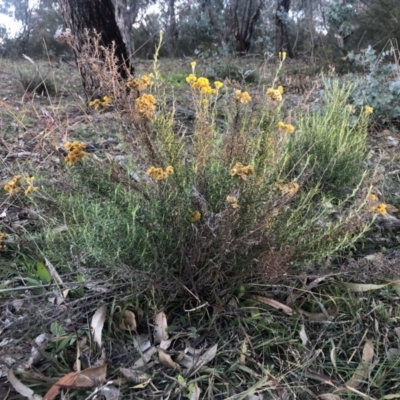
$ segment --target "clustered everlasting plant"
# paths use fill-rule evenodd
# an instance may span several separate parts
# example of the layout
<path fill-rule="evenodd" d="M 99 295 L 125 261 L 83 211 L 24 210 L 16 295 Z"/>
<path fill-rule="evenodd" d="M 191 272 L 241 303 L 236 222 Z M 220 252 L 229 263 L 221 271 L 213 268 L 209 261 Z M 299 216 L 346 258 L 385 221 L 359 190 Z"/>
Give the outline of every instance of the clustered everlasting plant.
<path fill-rule="evenodd" d="M 9 181 L 4 185 L 4 190 L 8 192 L 9 195 L 13 195 L 18 193 L 20 192 L 22 188 L 22 184 L 21 183 L 23 179 L 23 175 L 16 175 Z M 27 184 L 27 185 L 24 192 L 27 197 L 32 191 L 34 191 L 38 190 L 38 187 L 33 186 L 33 180 L 36 178 L 32 176 L 33 177 L 26 177 L 25 180 Z"/>
<path fill-rule="evenodd" d="M 366 197 L 361 166 L 364 158 L 369 108 L 356 119 L 349 111 L 343 112 L 350 94 L 347 86 L 331 85 L 322 107 L 314 112 L 287 116 L 284 109 L 284 89 L 278 85 L 278 74 L 286 57 L 282 54 L 277 74 L 271 85 L 261 94 L 231 88 L 220 81 L 211 82 L 205 76 L 196 76 L 196 62 L 191 63 L 192 72 L 185 77 L 196 114 L 188 136 L 176 127 L 174 109 L 165 107 L 162 84 L 156 59 L 153 74 L 127 79 L 124 103 L 136 131 L 133 155 L 140 153 L 140 157 L 132 157 L 122 167 L 96 157 L 85 157 L 86 143 L 72 141 L 65 144 L 67 151 L 66 164 L 76 164 L 76 168 L 66 169 L 67 184 L 75 189 L 66 193 L 51 189 L 51 196 L 58 199 L 59 214 L 69 230 L 61 237 L 48 233 L 45 245 L 51 256 L 65 262 L 73 242 L 75 251 L 84 254 L 87 265 L 100 266 L 120 263 L 133 269 L 151 273 L 161 291 L 172 285 L 168 293 L 182 294 L 188 292 L 199 298 L 216 296 L 223 289 L 235 287 L 246 280 L 277 277 L 309 260 L 326 256 L 352 245 L 366 230 L 369 212 L 384 213 L 384 207 L 380 205 L 374 210 Z M 98 108 L 93 102 L 92 107 L 100 110 L 112 98 L 103 96 Z M 340 218 L 332 218 L 331 211 L 323 206 L 330 203 Z M 113 97 L 113 105 L 124 104 L 121 99 Z M 136 170 L 134 183 L 128 175 Z M 330 179 L 334 186 L 325 183 Z"/>

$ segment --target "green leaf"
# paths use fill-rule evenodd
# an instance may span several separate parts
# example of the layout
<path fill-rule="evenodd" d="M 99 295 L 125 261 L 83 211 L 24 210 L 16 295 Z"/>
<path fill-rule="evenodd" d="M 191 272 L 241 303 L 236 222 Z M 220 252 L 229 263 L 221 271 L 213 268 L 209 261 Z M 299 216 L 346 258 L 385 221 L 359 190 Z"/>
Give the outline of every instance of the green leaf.
<path fill-rule="evenodd" d="M 46 284 L 50 283 L 52 279 L 51 275 L 43 263 L 38 262 L 36 265 L 37 265 L 37 272 L 38 276 L 43 283 Z"/>

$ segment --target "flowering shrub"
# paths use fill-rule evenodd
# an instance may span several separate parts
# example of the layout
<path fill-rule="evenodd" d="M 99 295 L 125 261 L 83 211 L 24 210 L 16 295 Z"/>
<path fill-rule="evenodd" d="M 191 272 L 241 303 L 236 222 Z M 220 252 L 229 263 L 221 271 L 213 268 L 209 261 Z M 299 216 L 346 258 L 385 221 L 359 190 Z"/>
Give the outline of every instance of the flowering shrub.
<path fill-rule="evenodd" d="M 129 180 L 123 173 L 125 166 L 110 165 L 93 156 L 76 168 L 67 170 L 69 185 L 74 187 L 73 195 L 62 198 L 60 213 L 71 228 L 63 245 L 67 255 L 73 242 L 78 254 L 84 254 L 89 265 L 106 265 L 118 263 L 153 275 L 161 291 L 182 295 L 188 290 L 199 298 L 214 298 L 220 291 L 257 278 L 277 277 L 306 261 L 325 256 L 351 245 L 363 233 L 373 205 L 358 195 L 362 189 L 360 167 L 364 156 L 368 108 L 357 117 L 346 110 L 349 89 L 332 88 L 322 111 L 296 116 L 296 128 L 290 124 L 282 106 L 284 99 L 283 88 L 272 82 L 271 87 L 253 102 L 248 90 L 233 89 L 217 80 L 213 82 L 202 76 L 196 76 L 196 64 L 193 60 L 186 80 L 195 110 L 190 135 L 178 129 L 172 109 L 165 108 L 158 70 L 154 69 L 154 79 L 150 74 L 128 81 L 127 87 L 138 92 L 138 98 L 127 97 L 127 105 L 133 117 L 137 133 L 131 154 L 139 154 L 126 165 Z M 74 164 L 85 155 L 86 144 L 79 142 L 67 142 L 67 164 Z M 335 212 L 344 216 L 333 220 L 323 206 L 327 199 L 335 204 Z M 335 185 L 342 185 L 343 194 L 333 192 L 328 184 L 332 177 Z M 57 237 L 57 252 L 53 255 L 59 257 L 62 238 Z M 131 177 L 132 170 L 137 171 L 134 181 Z M 156 98 L 160 100 L 156 114 Z M 382 205 L 376 212 L 384 212 Z M 142 93 L 151 87 L 151 93 Z"/>
<path fill-rule="evenodd" d="M 68 165 L 72 165 L 77 163 L 78 162 L 85 156 L 86 156 L 86 152 L 84 151 L 86 148 L 86 144 L 82 142 L 74 141 L 72 142 L 66 142 L 64 146 L 67 151 L 68 149 L 69 154 L 65 157 L 65 161 Z"/>

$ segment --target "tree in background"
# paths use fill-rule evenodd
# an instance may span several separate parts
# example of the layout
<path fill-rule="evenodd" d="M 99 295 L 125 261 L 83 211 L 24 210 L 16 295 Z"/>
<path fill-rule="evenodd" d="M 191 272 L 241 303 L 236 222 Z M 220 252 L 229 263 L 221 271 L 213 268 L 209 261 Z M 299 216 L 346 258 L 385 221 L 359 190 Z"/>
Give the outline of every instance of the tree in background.
<path fill-rule="evenodd" d="M 70 30 L 71 35 L 72 46 L 80 73 L 86 97 L 90 100 L 99 95 L 101 85 L 90 61 L 91 54 L 85 54 L 90 58 L 85 60 L 81 58 L 84 48 L 86 53 L 95 49 L 101 53 L 92 54 L 93 58 L 105 59 L 106 55 L 103 49 L 112 50 L 114 55 L 118 74 L 123 79 L 127 79 L 129 75 L 129 71 L 133 73 L 133 68 L 131 68 L 127 50 L 115 18 L 114 7 L 111 0 L 59 0 L 61 13 L 66 28 Z M 95 36 L 96 31 L 100 36 Z M 96 41 L 99 45 L 96 49 Z"/>
<path fill-rule="evenodd" d="M 231 26 L 235 41 L 235 50 L 237 54 L 244 54 L 249 51 L 254 30 L 254 26 L 260 15 L 260 11 L 263 5 L 264 1 L 260 0 L 248 0 L 242 1 L 234 0 L 230 0 L 230 6 Z"/>
<path fill-rule="evenodd" d="M 292 49 L 290 45 L 289 38 L 289 31 L 288 27 L 289 23 L 289 13 L 291 2 L 291 0 L 278 0 L 275 18 L 276 35 L 275 40 L 275 46 L 277 54 L 281 52 L 286 52 L 290 58 L 293 58 L 293 54 Z"/>
<path fill-rule="evenodd" d="M 134 57 L 135 51 L 135 43 L 133 37 L 133 27 L 135 23 L 138 23 L 139 19 L 140 13 L 144 14 L 150 4 L 154 4 L 155 0 L 113 0 L 115 8 L 115 13 L 116 21 L 122 35 L 123 40 L 125 44 L 128 54 L 130 61 Z"/>

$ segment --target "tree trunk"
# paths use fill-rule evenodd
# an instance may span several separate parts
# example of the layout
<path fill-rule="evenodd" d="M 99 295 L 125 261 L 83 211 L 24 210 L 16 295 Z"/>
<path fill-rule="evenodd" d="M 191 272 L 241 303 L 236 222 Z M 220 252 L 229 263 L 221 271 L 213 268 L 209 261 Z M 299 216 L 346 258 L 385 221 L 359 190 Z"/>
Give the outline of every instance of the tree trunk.
<path fill-rule="evenodd" d="M 286 52 L 291 59 L 293 56 L 292 50 L 289 41 L 288 29 L 288 25 L 286 19 L 289 13 L 291 0 L 278 0 L 276 16 L 276 53 L 282 52 Z"/>
<path fill-rule="evenodd" d="M 242 2 L 243 8 L 241 11 L 241 18 L 239 21 L 238 12 L 239 4 L 238 0 L 230 0 L 230 11 L 232 28 L 235 40 L 235 49 L 237 54 L 246 54 L 250 49 L 254 26 L 260 15 L 260 11 L 264 1 L 258 1 L 255 7 L 253 0 L 247 0 Z"/>
<path fill-rule="evenodd" d="M 114 7 L 111 0 L 59 0 L 60 9 L 65 26 L 70 29 L 72 36 L 72 46 L 74 51 L 77 64 L 80 71 L 83 87 L 88 101 L 101 95 L 101 89 L 103 84 L 94 70 L 91 61 L 95 58 L 100 58 L 100 60 L 94 60 L 100 64 L 105 62 L 107 53 L 114 52 L 117 75 L 124 80 L 128 78 L 129 73 L 133 73 L 133 69 L 130 65 L 127 50 L 121 34 L 116 22 L 114 11 Z M 98 40 L 98 46 L 96 46 L 96 40 Z M 88 47 L 88 40 L 91 45 Z M 83 50 L 88 54 L 83 54 Z"/>
<path fill-rule="evenodd" d="M 139 12 L 140 8 L 147 5 L 149 3 L 144 3 L 137 0 L 114 0 L 115 8 L 115 16 L 117 24 L 119 28 L 129 56 L 129 60 L 132 61 L 135 51 L 134 46 L 134 42 L 132 38 L 132 31 L 133 25 L 137 19 Z"/>
<path fill-rule="evenodd" d="M 175 56 L 176 52 L 176 44 L 177 34 L 176 25 L 175 4 L 175 0 L 168 0 L 168 16 L 167 39 L 167 45 L 169 56 L 169 57 L 173 58 Z"/>

